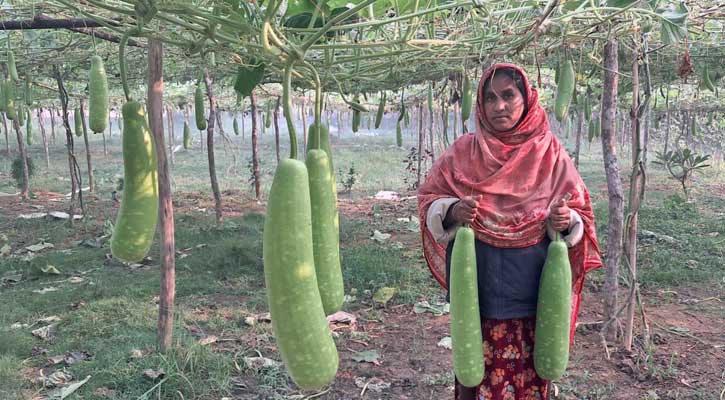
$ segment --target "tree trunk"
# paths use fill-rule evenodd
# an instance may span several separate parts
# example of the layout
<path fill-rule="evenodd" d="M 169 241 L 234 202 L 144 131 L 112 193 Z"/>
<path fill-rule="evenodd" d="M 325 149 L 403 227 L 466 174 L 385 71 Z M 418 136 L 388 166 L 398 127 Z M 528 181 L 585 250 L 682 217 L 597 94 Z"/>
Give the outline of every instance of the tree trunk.
<path fill-rule="evenodd" d="M 167 350 L 172 346 L 175 293 L 175 231 L 169 167 L 167 161 L 164 139 L 163 118 L 163 51 L 161 41 L 154 39 L 150 39 L 148 53 L 148 81 L 147 104 L 150 129 L 155 141 L 158 170 L 159 210 L 160 244 L 160 281 L 159 312 L 157 326 L 157 343 L 160 353 Z"/>
<path fill-rule="evenodd" d="M 55 128 L 55 113 L 57 113 L 57 110 L 53 108 L 49 110 L 50 115 L 51 129 L 51 139 L 53 144 L 55 144 L 56 139 Z"/>
<path fill-rule="evenodd" d="M 94 181 L 92 165 L 91 158 L 91 154 L 88 139 L 88 132 L 85 115 L 84 108 L 84 102 L 82 98 L 80 101 L 80 110 L 82 122 L 83 135 L 85 144 L 87 164 L 89 181 L 89 192 L 92 193 L 94 192 Z"/>
<path fill-rule="evenodd" d="M 27 153 L 22 133 L 21 128 L 18 122 L 17 116 L 13 121 L 13 126 L 16 133 L 16 137 L 18 142 L 18 149 L 19 155 L 21 162 L 22 173 L 21 188 L 21 196 L 22 200 L 28 200 L 29 188 L 29 173 L 27 159 Z"/>
<path fill-rule="evenodd" d="M 280 159 L 280 134 L 278 121 L 281 98 L 282 97 L 278 96 L 275 108 L 273 114 L 273 119 L 275 134 L 275 145 L 277 162 L 279 163 Z"/>
<path fill-rule="evenodd" d="M 453 137 L 454 141 L 457 139 L 458 135 L 458 119 L 460 111 L 458 102 L 457 101 L 454 105 L 453 120 Z"/>
<path fill-rule="evenodd" d="M 575 141 L 575 156 L 574 163 L 576 168 L 579 169 L 579 163 L 581 146 L 581 142 L 583 130 L 584 119 L 585 119 L 583 106 L 581 107 L 578 113 L 577 129 Z"/>
<path fill-rule="evenodd" d="M 640 123 L 638 115 L 638 110 L 640 106 L 639 93 L 639 73 L 638 54 L 635 54 L 632 71 L 633 89 L 633 99 L 631 116 L 633 129 L 632 134 L 632 172 L 630 180 L 627 233 L 624 246 L 628 258 L 630 285 L 630 291 L 625 324 L 624 337 L 625 350 L 631 351 L 632 346 L 634 317 L 636 301 L 635 295 L 638 291 L 637 266 L 637 245 L 638 213 L 644 192 L 644 179 L 646 164 L 647 143 L 645 134 L 640 131 Z M 649 82 L 648 69 L 645 63 L 645 83 L 646 93 L 649 94 Z"/>
<path fill-rule="evenodd" d="M 434 122 L 434 111 L 432 107 L 431 108 L 427 108 L 429 116 L 428 132 L 429 134 L 429 146 L 431 159 L 431 163 L 435 162 L 435 156 L 434 125 L 433 120 Z"/>
<path fill-rule="evenodd" d="M 222 222 L 222 202 L 215 170 L 214 141 L 214 137 L 213 137 L 216 119 L 216 103 L 212 87 L 212 83 L 207 69 L 205 67 L 204 72 L 204 79 L 207 89 L 208 97 L 210 105 L 209 108 L 209 114 L 207 128 L 207 150 L 209 166 L 209 171 L 212 189 L 215 201 L 216 217 L 216 222 L 219 227 Z"/>
<path fill-rule="evenodd" d="M 251 122 L 252 126 L 251 136 L 252 148 L 252 170 L 255 193 L 255 197 L 259 202 L 261 199 L 261 189 L 260 172 L 258 148 L 258 129 L 257 113 L 256 96 L 253 91 L 250 96 L 251 110 L 251 114 L 252 118 Z"/>
<path fill-rule="evenodd" d="M 670 128 L 670 119 L 669 96 L 669 85 L 668 85 L 666 93 L 666 112 L 665 110 L 666 115 L 665 120 L 666 118 L 665 125 L 666 123 L 665 130 L 665 134 L 664 153 L 667 153 L 668 149 L 669 142 Z"/>
<path fill-rule="evenodd" d="M 610 340 L 614 340 L 616 336 L 616 325 L 618 306 L 618 284 L 619 264 L 622 254 L 623 212 L 623 197 L 616 148 L 615 118 L 616 114 L 618 79 L 618 44 L 616 39 L 612 39 L 604 46 L 604 73 L 601 121 L 601 133 L 604 164 L 607 180 L 609 203 L 609 213 L 608 232 L 605 257 L 605 285 L 604 289 L 605 297 L 605 317 L 604 334 Z"/>
<path fill-rule="evenodd" d="M 43 142 L 46 165 L 47 169 L 50 170 L 49 152 L 48 143 L 48 139 L 46 134 L 45 127 L 43 121 L 43 110 L 41 107 L 37 110 L 38 122 Z"/>
<path fill-rule="evenodd" d="M 68 154 L 68 158 L 71 182 L 71 197 L 69 205 L 69 213 L 71 217 L 68 222 L 73 225 L 74 203 L 77 195 L 81 209 L 84 215 L 84 205 L 82 195 L 82 181 L 81 172 L 74 151 L 74 143 L 73 132 L 70 127 L 68 112 L 68 94 L 63 83 L 62 76 L 58 66 L 54 64 L 53 68 L 56 81 L 58 85 L 62 111 L 61 115 L 66 137 L 66 146 Z"/>

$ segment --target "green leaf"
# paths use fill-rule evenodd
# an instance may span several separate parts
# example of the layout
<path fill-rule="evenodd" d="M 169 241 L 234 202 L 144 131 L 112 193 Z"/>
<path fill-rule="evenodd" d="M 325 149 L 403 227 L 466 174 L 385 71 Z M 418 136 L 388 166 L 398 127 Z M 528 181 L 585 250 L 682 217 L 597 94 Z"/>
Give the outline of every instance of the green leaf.
<path fill-rule="evenodd" d="M 680 3 L 677 7 L 660 11 L 661 19 L 661 41 L 665 44 L 671 44 L 679 42 L 687 36 L 687 18 L 689 14 L 689 10 L 684 3 Z"/>
<path fill-rule="evenodd" d="M 588 8 L 589 4 L 589 0 L 569 0 L 571 1 L 566 1 L 564 5 L 563 6 L 563 10 L 566 11 L 574 11 L 578 9 L 583 6 Z"/>
<path fill-rule="evenodd" d="M 379 360 L 380 356 L 377 350 L 368 350 L 354 353 L 351 358 L 357 362 L 367 362 L 372 363 L 377 365 L 380 364 Z"/>
<path fill-rule="evenodd" d="M 256 63 L 256 61 L 251 61 L 249 65 L 239 65 L 236 78 L 234 85 L 234 89 L 243 96 L 250 96 L 253 90 L 262 80 L 264 76 L 265 66 L 263 63 Z"/>

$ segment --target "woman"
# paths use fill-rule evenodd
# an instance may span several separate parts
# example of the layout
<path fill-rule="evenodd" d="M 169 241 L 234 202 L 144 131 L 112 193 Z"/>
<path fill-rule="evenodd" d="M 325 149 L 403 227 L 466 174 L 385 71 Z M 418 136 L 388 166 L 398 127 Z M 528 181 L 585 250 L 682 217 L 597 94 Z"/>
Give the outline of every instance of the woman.
<path fill-rule="evenodd" d="M 456 381 L 456 400 L 471 399 L 516 400 L 547 399 L 548 382 L 536 374 L 533 363 L 534 330 L 539 279 L 550 241 L 558 231 L 567 243 L 572 270 L 573 291 L 571 328 L 572 339 L 584 276 L 588 271 L 601 266 L 591 203 L 587 189 L 562 145 L 551 132 L 545 111 L 539 103 L 536 89 L 532 88 L 523 70 L 513 64 L 495 64 L 482 74 L 477 96 L 477 128 L 474 134 L 462 135 L 434 164 L 418 194 L 424 253 L 432 274 L 446 289 L 453 240 L 458 226 L 469 224 L 475 231 L 479 294 L 486 373 L 478 388 L 465 388 Z"/>

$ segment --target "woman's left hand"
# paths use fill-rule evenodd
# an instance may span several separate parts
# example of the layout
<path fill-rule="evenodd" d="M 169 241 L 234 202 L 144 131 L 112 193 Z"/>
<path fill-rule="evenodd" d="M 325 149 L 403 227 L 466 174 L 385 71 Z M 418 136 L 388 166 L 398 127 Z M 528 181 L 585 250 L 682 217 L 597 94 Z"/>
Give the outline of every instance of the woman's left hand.
<path fill-rule="evenodd" d="M 566 200 L 562 199 L 551 205 L 549 219 L 554 230 L 560 232 L 567 230 L 570 224 L 570 210 L 566 203 Z"/>

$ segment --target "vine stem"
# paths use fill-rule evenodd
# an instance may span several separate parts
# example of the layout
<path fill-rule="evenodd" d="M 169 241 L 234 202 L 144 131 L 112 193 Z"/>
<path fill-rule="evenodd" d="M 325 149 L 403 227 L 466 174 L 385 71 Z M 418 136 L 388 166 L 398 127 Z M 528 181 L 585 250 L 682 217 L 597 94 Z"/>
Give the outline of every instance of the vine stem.
<path fill-rule="evenodd" d="M 322 87 L 318 72 L 310 63 L 306 62 L 303 64 L 309 69 L 313 76 L 314 80 L 315 94 L 314 123 L 317 128 L 316 132 L 318 149 L 320 149 L 321 144 L 320 131 L 321 124 L 322 102 Z"/>
<path fill-rule="evenodd" d="M 287 125 L 290 139 L 290 159 L 297 159 L 297 140 L 295 127 L 291 112 L 291 87 L 292 75 L 294 63 L 294 59 L 290 59 L 285 66 L 282 83 L 283 89 L 283 96 L 282 103 L 283 111 Z"/>

